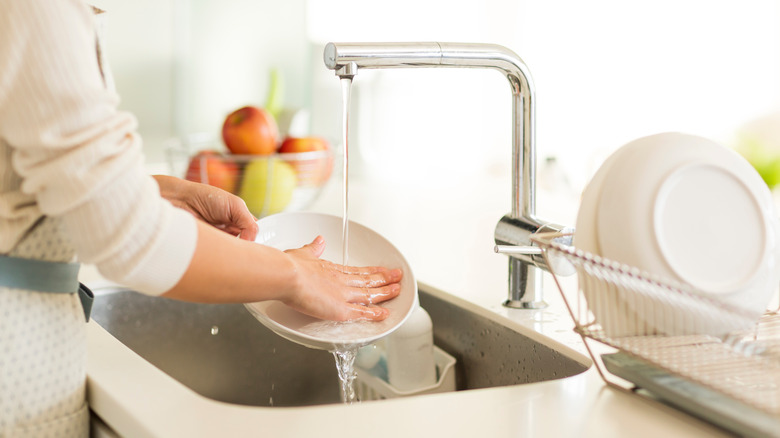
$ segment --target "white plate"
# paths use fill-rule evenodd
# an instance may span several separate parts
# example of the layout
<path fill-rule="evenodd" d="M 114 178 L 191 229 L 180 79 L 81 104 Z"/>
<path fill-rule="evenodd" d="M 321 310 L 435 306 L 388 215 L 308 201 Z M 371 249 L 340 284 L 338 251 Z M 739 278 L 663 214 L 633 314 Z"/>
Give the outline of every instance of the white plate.
<path fill-rule="evenodd" d="M 603 181 L 597 209 L 596 222 L 599 255 L 690 286 L 697 292 L 760 316 L 765 310 L 777 280 L 777 234 L 776 215 L 770 192 L 753 168 L 734 152 L 704 138 L 676 133 L 667 133 L 642 138 L 624 146 L 618 161 L 611 166 Z M 661 302 L 649 296 L 622 300 L 658 332 L 673 334 L 689 333 L 690 325 L 676 323 L 685 319 L 690 309 L 666 296 Z M 714 334 L 744 327 L 728 327 L 704 316 L 697 317 L 696 331 Z"/>
<path fill-rule="evenodd" d="M 403 270 L 400 296 L 380 305 L 390 310 L 390 315 L 382 322 L 359 321 L 339 322 L 321 320 L 298 312 L 278 301 L 268 301 L 246 304 L 247 309 L 264 325 L 286 339 L 309 347 L 331 351 L 346 347 L 358 347 L 372 343 L 386 336 L 402 325 L 418 305 L 417 286 L 413 272 L 404 256 L 386 239 L 374 231 L 350 220 L 349 229 L 349 266 L 383 266 L 391 269 L 398 268 Z M 256 242 L 282 250 L 297 248 L 309 243 L 318 235 L 322 235 L 326 242 L 326 249 L 321 258 L 341 264 L 342 252 L 342 218 L 337 216 L 304 212 L 288 212 L 268 216 L 257 221 L 260 228 Z"/>
<path fill-rule="evenodd" d="M 597 224 L 599 212 L 599 201 L 604 183 L 613 165 L 620 160 L 620 156 L 629 150 L 626 148 L 619 148 L 610 155 L 602 164 L 593 176 L 583 191 L 577 216 L 573 242 L 574 247 L 601 257 L 601 250 L 599 245 Z M 578 269 L 578 281 L 591 311 L 597 318 L 603 329 L 611 336 L 625 336 L 637 333 L 633 312 L 628 313 L 616 310 L 620 304 L 619 297 L 623 292 L 618 288 L 605 288 L 594 283 L 582 269 Z"/>

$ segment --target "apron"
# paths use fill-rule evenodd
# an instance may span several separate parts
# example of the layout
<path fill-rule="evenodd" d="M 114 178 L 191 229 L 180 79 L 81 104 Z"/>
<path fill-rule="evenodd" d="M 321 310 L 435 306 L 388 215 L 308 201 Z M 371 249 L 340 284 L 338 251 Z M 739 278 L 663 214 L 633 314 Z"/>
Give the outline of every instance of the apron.
<path fill-rule="evenodd" d="M 89 437 L 89 411 L 86 401 L 86 359 L 87 353 L 85 309 L 73 284 L 63 284 L 59 291 L 68 293 L 41 292 L 50 288 L 41 283 L 41 278 L 47 278 L 47 270 L 59 268 L 74 259 L 74 251 L 61 230 L 59 219 L 43 217 L 24 237 L 8 255 L 21 264 L 12 266 L 24 270 L 26 260 L 33 260 L 22 275 L 10 275 L 16 278 L 16 283 L 8 281 L 8 276 L 0 280 L 0 370 L 0 438 L 30 437 Z M 67 282 L 74 281 L 71 275 L 66 274 L 60 281 Z M 25 279 L 29 280 L 30 288 L 23 287 Z M 61 263 L 47 264 L 34 261 L 55 262 Z"/>
<path fill-rule="evenodd" d="M 70 263 L 74 258 L 75 252 L 56 218 L 42 217 L 5 257 L 0 255 L 0 438 L 37 437 L 88 438 L 90 415 L 86 400 L 86 367 L 87 349 L 85 317 L 89 319 L 92 294 L 85 286 L 77 284 L 78 265 Z M 103 10 L 92 7 L 95 16 L 96 54 L 105 88 L 113 89 L 113 80 L 102 52 L 101 38 Z"/>

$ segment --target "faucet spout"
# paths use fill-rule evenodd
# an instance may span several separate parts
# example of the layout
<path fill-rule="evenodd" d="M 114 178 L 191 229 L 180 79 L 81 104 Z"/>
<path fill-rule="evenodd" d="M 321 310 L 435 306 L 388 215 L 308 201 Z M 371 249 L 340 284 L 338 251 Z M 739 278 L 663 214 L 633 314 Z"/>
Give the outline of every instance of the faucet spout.
<path fill-rule="evenodd" d="M 512 162 L 513 176 L 511 216 L 515 218 L 529 218 L 535 215 L 535 152 L 534 148 L 535 104 L 533 83 L 528 69 L 518 56 L 511 51 L 499 45 L 482 44 L 425 42 L 425 43 L 328 43 L 324 51 L 324 59 L 326 67 L 335 71 L 338 76 L 354 76 L 358 70 L 365 68 L 372 69 L 430 67 L 489 68 L 499 70 L 509 81 L 513 97 L 513 124 L 512 128 L 513 148 Z"/>
<path fill-rule="evenodd" d="M 354 77 L 360 69 L 370 69 L 432 67 L 483 68 L 497 70 L 509 80 L 512 97 L 512 196 L 510 213 L 498 222 L 495 239 L 497 244 L 519 246 L 532 245 L 530 235 L 544 228 L 544 231 L 561 230 L 562 226 L 546 223 L 536 218 L 535 211 L 536 202 L 535 111 L 535 92 L 530 72 L 518 55 L 503 46 L 487 44 L 426 42 L 405 43 L 328 43 L 324 50 L 324 64 L 341 77 Z M 549 270 L 541 254 L 523 255 L 510 255 L 509 280 L 509 298 L 504 304 L 510 307 L 537 308 L 546 306 L 541 297 L 541 279 L 537 267 Z"/>

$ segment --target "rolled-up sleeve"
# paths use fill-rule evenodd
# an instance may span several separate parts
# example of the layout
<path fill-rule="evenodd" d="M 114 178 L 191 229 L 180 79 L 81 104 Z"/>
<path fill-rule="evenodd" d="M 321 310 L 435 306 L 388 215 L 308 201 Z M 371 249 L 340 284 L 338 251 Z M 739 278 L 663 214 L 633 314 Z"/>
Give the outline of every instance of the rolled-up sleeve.
<path fill-rule="evenodd" d="M 197 231 L 194 218 L 162 199 L 155 181 L 144 170 L 144 159 L 136 119 L 130 114 L 118 110 L 119 96 L 104 86 L 95 51 L 96 42 L 91 12 L 80 0 L 0 0 L 0 122 L 0 138 L 12 148 L 12 168 L 22 179 L 21 191 L 33 196 L 42 214 L 60 217 L 81 262 L 95 264 L 105 277 L 150 294 L 160 294 L 176 284 L 187 268 L 195 249 Z"/>

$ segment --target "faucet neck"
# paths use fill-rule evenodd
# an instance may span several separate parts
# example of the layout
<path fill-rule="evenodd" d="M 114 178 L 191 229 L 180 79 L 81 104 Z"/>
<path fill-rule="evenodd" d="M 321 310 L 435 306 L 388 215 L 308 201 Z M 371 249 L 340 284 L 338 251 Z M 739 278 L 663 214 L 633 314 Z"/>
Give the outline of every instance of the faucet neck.
<path fill-rule="evenodd" d="M 513 98 L 512 137 L 512 186 L 511 217 L 533 219 L 535 215 L 535 107 L 534 88 L 530 72 L 519 56 L 505 47 L 493 44 L 415 42 L 411 43 L 328 43 L 324 51 L 325 67 L 334 70 L 339 77 L 354 77 L 359 69 L 367 68 L 371 69 L 425 67 L 488 68 L 500 71 L 509 81 Z"/>
<path fill-rule="evenodd" d="M 329 43 L 324 50 L 324 60 L 327 67 L 341 77 L 353 77 L 361 68 L 446 67 L 475 68 L 486 68 L 498 70 L 509 80 L 513 99 L 512 106 L 512 194 L 511 213 L 500 221 L 496 229 L 496 243 L 500 245 L 531 246 L 530 235 L 541 229 L 543 224 L 535 217 L 535 103 L 533 82 L 527 67 L 515 53 L 501 46 L 488 44 L 432 43 Z M 539 255 L 535 258 L 509 258 L 509 298 L 504 305 L 517 308 L 538 308 L 546 306 L 542 299 L 541 278 L 538 268 L 547 269 L 545 261 Z"/>

